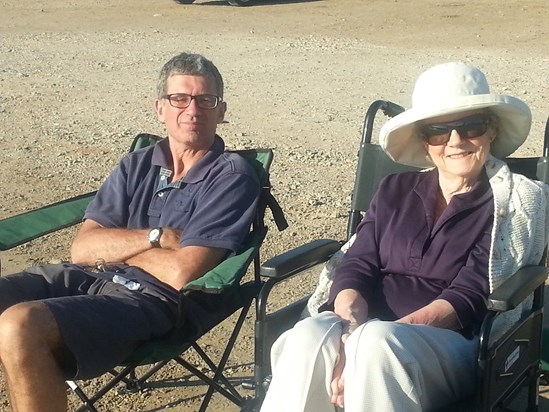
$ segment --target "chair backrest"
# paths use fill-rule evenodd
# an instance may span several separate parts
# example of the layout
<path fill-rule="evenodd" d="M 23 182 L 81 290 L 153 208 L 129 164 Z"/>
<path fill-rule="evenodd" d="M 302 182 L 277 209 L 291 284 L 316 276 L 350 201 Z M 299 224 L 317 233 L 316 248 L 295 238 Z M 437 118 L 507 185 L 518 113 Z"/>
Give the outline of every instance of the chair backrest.
<path fill-rule="evenodd" d="M 87 206 L 95 196 L 96 190 L 88 193 L 83 194 L 70 198 L 36 209 L 0 220 L 0 251 L 5 251 L 45 235 L 77 224 L 81 222 Z M 137 135 L 134 139 L 130 147 L 130 152 L 157 143 L 162 138 L 149 134 L 143 133 Z"/>
<path fill-rule="evenodd" d="M 391 160 L 385 153 L 379 145 L 368 142 L 360 147 L 354 187 L 352 195 L 351 206 L 347 237 L 347 241 L 355 232 L 357 226 L 361 219 L 361 214 L 367 210 L 381 180 L 388 175 L 408 171 L 419 170 L 419 169 L 399 164 Z"/>
<path fill-rule="evenodd" d="M 194 281 L 188 283 L 184 289 L 188 291 L 201 291 L 209 293 L 220 293 L 238 283 L 246 272 L 251 261 L 258 257 L 259 248 L 262 243 L 267 231 L 264 221 L 265 208 L 270 208 L 273 214 L 275 222 L 280 230 L 284 230 L 288 225 L 280 207 L 272 195 L 269 174 L 269 170 L 274 156 L 272 149 L 248 149 L 232 151 L 245 158 L 256 172 L 260 181 L 261 189 L 260 199 L 252 229 L 246 240 L 237 252 L 226 259 L 213 269 Z M 255 259 L 257 264 L 255 274 L 256 280 L 259 285 L 259 259 Z"/>
<path fill-rule="evenodd" d="M 358 155 L 358 161 L 354 186 L 351 203 L 351 208 L 348 222 L 347 235 L 347 240 L 354 234 L 363 214 L 367 210 L 381 179 L 390 174 L 408 171 L 420 170 L 420 169 L 396 163 L 389 158 L 378 144 L 371 143 L 374 119 L 380 111 L 391 118 L 405 110 L 403 107 L 389 101 L 377 100 L 371 104 L 365 116 L 362 140 Z M 549 118 L 548 120 L 545 133 L 543 157 L 516 158 L 512 157 L 504 159 L 514 173 L 520 173 L 531 179 L 542 181 L 549 184 Z"/>

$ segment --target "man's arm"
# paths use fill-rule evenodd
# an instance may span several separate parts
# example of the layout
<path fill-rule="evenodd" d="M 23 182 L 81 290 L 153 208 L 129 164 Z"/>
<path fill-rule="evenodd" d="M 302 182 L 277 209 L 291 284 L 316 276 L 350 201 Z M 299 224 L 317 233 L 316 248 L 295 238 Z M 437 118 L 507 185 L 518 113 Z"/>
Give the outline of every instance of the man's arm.
<path fill-rule="evenodd" d="M 151 248 L 151 246 L 147 239 L 148 229 L 105 228 L 93 220 L 87 219 L 82 224 L 71 246 L 71 262 L 79 264 L 94 265 L 97 259 L 102 259 L 107 262 L 124 262 L 128 259 Z"/>
<path fill-rule="evenodd" d="M 98 223 L 91 219 L 87 219 L 82 224 L 72 244 L 71 251 L 71 259 L 73 263 L 81 264 L 94 265 L 97 259 L 102 259 L 106 262 L 125 262 L 129 259 L 152 248 L 148 240 L 147 236 L 150 229 L 105 228 Z M 179 243 L 181 236 L 181 231 L 173 228 L 163 228 L 160 247 L 166 249 L 170 249 L 175 250 L 180 248 Z"/>
<path fill-rule="evenodd" d="M 138 267 L 178 290 L 187 283 L 201 276 L 221 262 L 227 252 L 227 249 L 196 246 L 180 247 L 179 243 L 181 235 L 181 231 L 171 228 L 164 228 L 159 247 L 152 247 L 147 238 L 149 229 L 133 229 L 105 228 L 88 218 L 82 225 L 74 240 L 71 250 L 71 258 L 74 263 L 93 265 L 98 259 L 102 259 L 106 262 L 121 262 Z"/>
<path fill-rule="evenodd" d="M 219 264 L 223 259 L 227 253 L 226 249 L 197 246 L 185 246 L 175 250 L 171 249 L 158 248 L 150 249 L 127 260 L 126 263 L 130 265 L 139 267 L 175 289 L 179 290 L 189 282 L 201 276 Z"/>

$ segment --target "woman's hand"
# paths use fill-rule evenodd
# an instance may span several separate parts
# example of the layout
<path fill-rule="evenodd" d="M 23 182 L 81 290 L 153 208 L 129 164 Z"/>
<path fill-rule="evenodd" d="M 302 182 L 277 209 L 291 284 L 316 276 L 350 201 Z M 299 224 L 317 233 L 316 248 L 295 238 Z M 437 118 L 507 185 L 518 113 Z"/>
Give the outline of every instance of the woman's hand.
<path fill-rule="evenodd" d="M 353 331 L 359 325 L 367 321 L 368 315 L 368 305 L 366 301 L 359 292 L 353 289 L 345 289 L 340 291 L 336 297 L 334 303 L 334 312 L 343 319 L 349 322 L 349 328 Z"/>
<path fill-rule="evenodd" d="M 344 406 L 344 370 L 346 358 L 345 357 L 345 342 L 349 335 L 361 324 L 367 321 L 368 313 L 368 306 L 366 301 L 358 291 L 351 289 L 345 289 L 338 293 L 334 302 L 334 312 L 347 323 L 347 328 L 342 335 L 341 340 L 339 357 L 333 371 L 331 384 L 332 394 L 331 402 L 342 409 Z"/>
<path fill-rule="evenodd" d="M 443 299 L 437 299 L 427 305 L 396 321 L 400 323 L 417 324 L 421 324 L 441 328 L 453 330 L 457 330 L 462 328 L 454 308 L 449 302 Z"/>
<path fill-rule="evenodd" d="M 345 357 L 345 347 L 344 345 L 349 333 L 342 334 L 340 347 L 338 360 L 334 368 L 333 372 L 331 385 L 332 393 L 331 402 L 338 407 L 343 408 L 344 406 L 344 370 L 346 358 Z"/>

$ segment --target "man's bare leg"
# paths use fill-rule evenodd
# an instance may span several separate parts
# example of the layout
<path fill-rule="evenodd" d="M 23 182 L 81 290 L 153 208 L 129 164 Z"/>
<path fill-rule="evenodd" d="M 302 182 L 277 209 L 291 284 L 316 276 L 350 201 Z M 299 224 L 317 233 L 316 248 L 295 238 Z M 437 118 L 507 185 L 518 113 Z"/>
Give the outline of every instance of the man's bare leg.
<path fill-rule="evenodd" d="M 61 335 L 56 321 L 52 314 L 44 304 L 37 302 L 27 302 L 18 304 L 7 309 L 0 315 L 0 361 L 4 366 L 12 407 L 15 412 L 53 411 L 67 411 L 67 396 L 64 376 L 56 360 L 63 345 Z"/>

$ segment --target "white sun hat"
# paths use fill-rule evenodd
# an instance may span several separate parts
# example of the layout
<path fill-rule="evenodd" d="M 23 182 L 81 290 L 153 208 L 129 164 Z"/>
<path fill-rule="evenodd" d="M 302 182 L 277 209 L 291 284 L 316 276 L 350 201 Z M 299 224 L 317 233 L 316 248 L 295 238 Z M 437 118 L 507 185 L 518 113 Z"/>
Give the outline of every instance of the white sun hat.
<path fill-rule="evenodd" d="M 416 81 L 412 98 L 412 108 L 407 110 L 391 119 L 383 126 L 380 132 L 379 141 L 382 148 L 395 162 L 416 167 L 429 167 L 433 165 L 425 150 L 424 143 L 419 135 L 416 122 L 435 117 L 480 109 L 488 109 L 498 117 L 498 129 L 496 138 L 491 144 L 491 154 L 498 158 L 503 158 L 511 154 L 525 141 L 531 126 L 531 111 L 523 101 L 515 97 L 491 93 L 484 73 L 472 65 L 458 62 L 451 62 L 435 66 L 422 73 Z"/>

